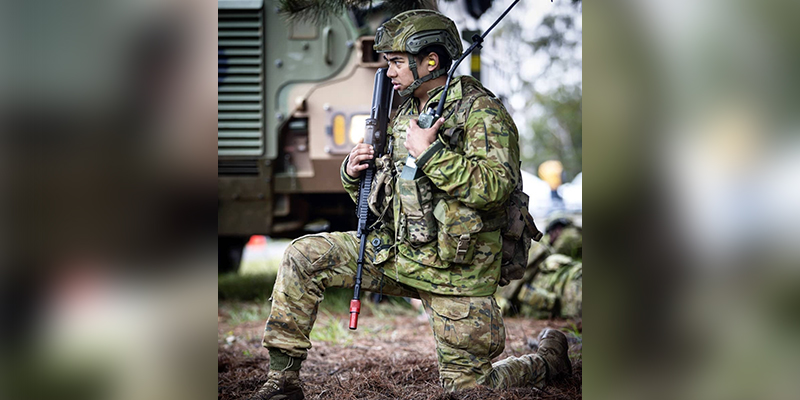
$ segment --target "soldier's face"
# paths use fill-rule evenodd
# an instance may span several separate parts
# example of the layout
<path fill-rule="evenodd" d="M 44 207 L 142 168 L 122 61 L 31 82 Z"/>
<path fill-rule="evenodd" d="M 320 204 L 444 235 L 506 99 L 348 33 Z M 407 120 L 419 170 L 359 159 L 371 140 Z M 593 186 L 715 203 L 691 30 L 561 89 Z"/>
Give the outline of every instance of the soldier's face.
<path fill-rule="evenodd" d="M 403 90 L 410 86 L 413 82 L 414 78 L 408 62 L 408 57 L 414 57 L 406 53 L 396 52 L 386 53 L 385 52 L 384 57 L 388 64 L 388 68 L 387 75 L 391 80 L 395 91 Z M 420 77 L 426 75 L 428 71 L 418 67 L 418 73 Z"/>

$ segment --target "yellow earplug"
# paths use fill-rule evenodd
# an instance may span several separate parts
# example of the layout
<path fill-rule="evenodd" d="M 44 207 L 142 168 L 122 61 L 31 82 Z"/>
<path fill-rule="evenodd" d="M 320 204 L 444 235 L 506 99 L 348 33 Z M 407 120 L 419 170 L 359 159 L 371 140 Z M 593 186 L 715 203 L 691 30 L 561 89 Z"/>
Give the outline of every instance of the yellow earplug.
<path fill-rule="evenodd" d="M 435 61 L 434 60 L 430 60 L 429 59 L 428 64 L 431 66 L 435 65 Z"/>

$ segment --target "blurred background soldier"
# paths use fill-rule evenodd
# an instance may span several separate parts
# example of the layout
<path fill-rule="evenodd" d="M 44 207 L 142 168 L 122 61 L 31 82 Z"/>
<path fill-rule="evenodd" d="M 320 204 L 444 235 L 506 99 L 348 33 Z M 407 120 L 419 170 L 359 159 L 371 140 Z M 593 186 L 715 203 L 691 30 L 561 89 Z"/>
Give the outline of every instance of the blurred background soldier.
<path fill-rule="evenodd" d="M 551 221 L 546 228 L 546 234 L 541 242 L 533 242 L 530 250 L 528 268 L 523 278 L 508 285 L 497 292 L 498 302 L 502 307 L 504 315 L 519 315 L 541 318 L 561 317 L 566 318 L 580 317 L 582 310 L 582 230 L 569 218 L 561 217 Z"/>

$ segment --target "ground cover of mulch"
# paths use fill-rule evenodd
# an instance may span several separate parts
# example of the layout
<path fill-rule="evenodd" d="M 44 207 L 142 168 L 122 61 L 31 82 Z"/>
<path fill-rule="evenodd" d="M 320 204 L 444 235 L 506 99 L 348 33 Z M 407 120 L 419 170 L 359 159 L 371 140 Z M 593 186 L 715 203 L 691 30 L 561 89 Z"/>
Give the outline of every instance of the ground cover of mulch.
<path fill-rule="evenodd" d="M 450 400 L 502 399 L 506 400 L 529 399 L 582 399 L 582 379 L 581 338 L 570 333 L 570 356 L 573 367 L 573 375 L 541 390 L 527 388 L 496 390 L 480 388 L 447 394 L 439 387 L 434 340 L 427 321 L 416 316 L 361 315 L 357 331 L 349 331 L 346 327 L 348 314 L 320 315 L 314 329 L 330 333 L 324 339 L 312 340 L 313 347 L 300 372 L 306 399 L 375 399 L 407 400 L 427 399 Z M 218 399 L 245 399 L 257 391 L 266 378 L 269 360 L 267 350 L 261 347 L 261 335 L 265 321 L 243 323 L 232 326 L 224 313 L 220 313 L 218 328 Z M 562 329 L 566 332 L 581 332 L 581 322 L 561 320 L 537 320 L 522 318 L 506 318 L 506 349 L 495 361 L 508 357 L 532 353 L 538 333 L 546 327 Z"/>

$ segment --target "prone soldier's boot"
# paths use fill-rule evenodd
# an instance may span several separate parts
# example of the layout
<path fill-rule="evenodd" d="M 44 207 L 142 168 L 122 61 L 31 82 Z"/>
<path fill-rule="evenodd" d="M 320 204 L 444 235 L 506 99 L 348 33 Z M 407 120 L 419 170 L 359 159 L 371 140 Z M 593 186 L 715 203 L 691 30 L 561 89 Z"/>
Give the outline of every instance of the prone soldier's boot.
<path fill-rule="evenodd" d="M 568 355 L 568 344 L 566 336 L 561 332 L 557 330 L 548 328 L 542 331 L 539 336 L 539 347 L 536 353 L 539 356 L 545 361 L 547 368 L 547 374 L 546 378 L 549 383 L 561 377 L 572 375 L 572 367 Z"/>
<path fill-rule="evenodd" d="M 250 400 L 300 400 L 304 399 L 304 394 L 300 384 L 299 371 L 286 371 L 270 370 L 268 376 L 268 380 Z"/>

